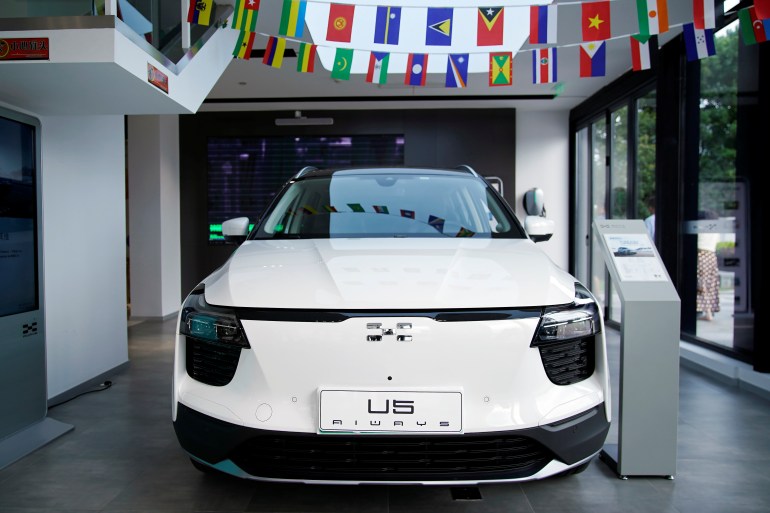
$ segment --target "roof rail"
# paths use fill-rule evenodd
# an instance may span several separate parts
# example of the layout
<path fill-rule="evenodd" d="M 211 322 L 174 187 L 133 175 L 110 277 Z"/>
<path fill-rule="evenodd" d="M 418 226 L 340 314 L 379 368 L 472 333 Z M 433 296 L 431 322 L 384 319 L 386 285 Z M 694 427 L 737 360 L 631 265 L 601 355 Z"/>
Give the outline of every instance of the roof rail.
<path fill-rule="evenodd" d="M 457 169 L 465 170 L 469 172 L 471 174 L 476 177 L 480 177 L 476 171 L 470 166 L 466 164 L 462 164 L 462 165 L 457 166 Z"/>
<path fill-rule="evenodd" d="M 313 166 L 304 166 L 298 173 L 294 175 L 293 179 L 297 179 L 299 178 L 308 172 L 314 171 L 318 169 L 317 168 Z"/>

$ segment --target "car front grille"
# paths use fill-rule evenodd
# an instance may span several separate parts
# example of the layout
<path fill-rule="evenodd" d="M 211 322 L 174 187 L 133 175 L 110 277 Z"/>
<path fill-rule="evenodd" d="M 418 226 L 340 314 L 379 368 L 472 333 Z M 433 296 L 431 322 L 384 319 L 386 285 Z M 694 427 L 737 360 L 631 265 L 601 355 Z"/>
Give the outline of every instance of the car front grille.
<path fill-rule="evenodd" d="M 507 435 L 446 435 L 424 436 L 396 435 L 384 436 L 368 435 L 286 435 L 272 433 L 268 435 L 251 438 L 233 451 L 232 461 L 253 476 L 278 479 L 404 481 L 439 480 L 507 479 L 530 476 L 538 472 L 554 458 L 553 454 L 540 443 L 527 437 Z"/>
<path fill-rule="evenodd" d="M 186 337 L 186 365 L 188 375 L 196 380 L 209 385 L 218 386 L 227 385 L 233 379 L 240 356 L 241 348 L 201 341 L 191 337 Z"/>
<path fill-rule="evenodd" d="M 554 343 L 543 344 L 538 346 L 543 364 L 548 377 L 555 385 L 567 385 L 583 381 L 592 375 L 595 365 L 595 337 L 586 338 Z"/>

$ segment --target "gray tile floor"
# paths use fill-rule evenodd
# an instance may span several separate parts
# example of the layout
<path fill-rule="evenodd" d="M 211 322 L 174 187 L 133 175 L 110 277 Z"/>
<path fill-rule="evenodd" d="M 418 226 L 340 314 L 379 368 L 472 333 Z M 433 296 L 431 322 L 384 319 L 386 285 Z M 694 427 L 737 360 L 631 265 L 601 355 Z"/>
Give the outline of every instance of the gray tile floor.
<path fill-rule="evenodd" d="M 449 487 L 342 486 L 276 485 L 205 475 L 194 469 L 176 442 L 170 419 L 170 402 L 173 322 L 147 322 L 129 327 L 130 368 L 113 378 L 113 386 L 104 392 L 90 393 L 50 410 L 50 417 L 75 425 L 75 430 L 0 472 L 0 513 L 150 512 L 449 512 L 680 512 L 685 513 L 770 512 L 770 402 L 748 392 L 726 386 L 687 369 L 681 371 L 679 442 L 676 481 L 654 478 L 619 479 L 598 459 L 583 474 L 528 483 L 479 486 L 481 500 L 453 500 Z M 617 367 L 618 334 L 608 333 L 613 363 Z M 609 441 L 617 437 L 611 431 Z"/>

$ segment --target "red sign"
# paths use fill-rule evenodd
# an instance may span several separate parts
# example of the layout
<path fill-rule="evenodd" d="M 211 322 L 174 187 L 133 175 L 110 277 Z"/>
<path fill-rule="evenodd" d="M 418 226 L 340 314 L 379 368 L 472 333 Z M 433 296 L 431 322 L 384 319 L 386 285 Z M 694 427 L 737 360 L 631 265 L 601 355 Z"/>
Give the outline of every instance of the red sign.
<path fill-rule="evenodd" d="M 7 60 L 49 60 L 49 38 L 7 38 L 5 39 L 0 39 L 0 61 Z"/>
<path fill-rule="evenodd" d="M 168 76 L 162 72 L 157 68 L 149 63 L 147 65 L 148 78 L 148 82 L 154 85 L 166 93 L 170 92 L 169 91 Z"/>

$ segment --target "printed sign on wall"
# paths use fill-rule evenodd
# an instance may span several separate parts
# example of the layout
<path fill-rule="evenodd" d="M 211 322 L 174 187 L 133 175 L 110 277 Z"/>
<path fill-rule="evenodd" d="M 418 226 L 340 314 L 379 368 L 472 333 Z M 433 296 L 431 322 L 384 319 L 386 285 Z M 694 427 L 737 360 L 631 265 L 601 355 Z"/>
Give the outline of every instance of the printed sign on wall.
<path fill-rule="evenodd" d="M 7 60 L 49 60 L 49 38 L 7 38 L 5 39 L 0 39 L 0 61 Z"/>

